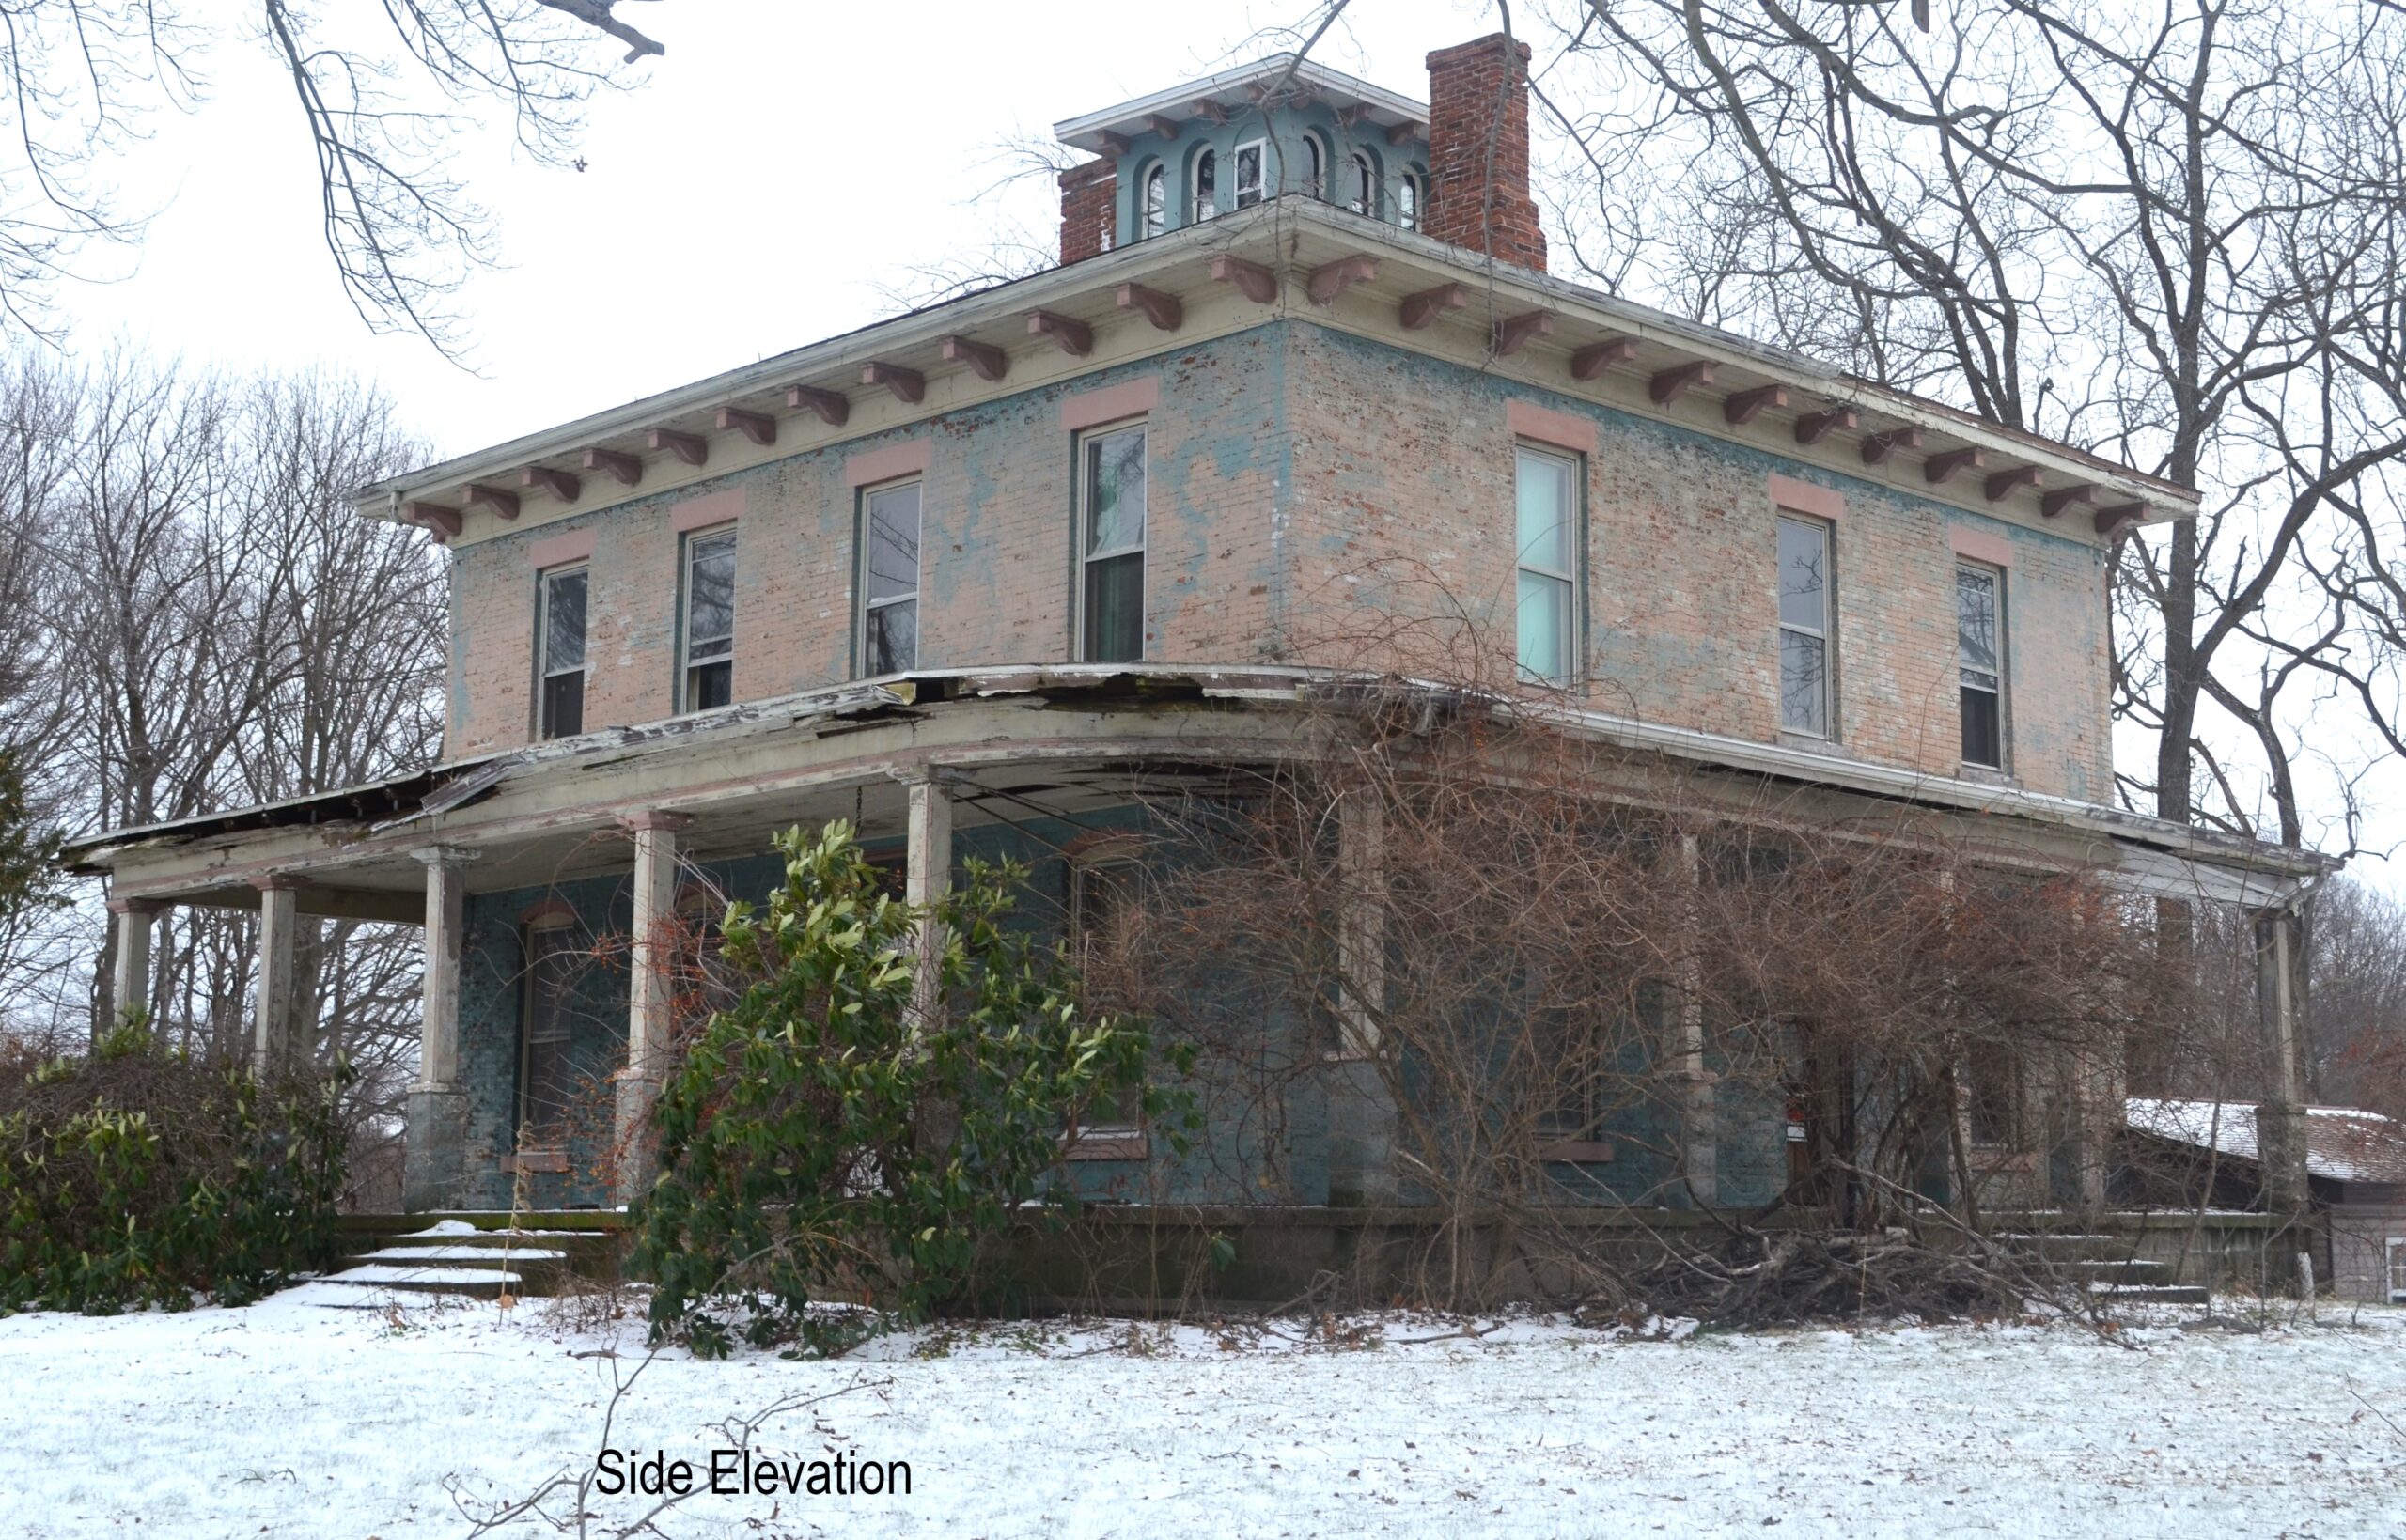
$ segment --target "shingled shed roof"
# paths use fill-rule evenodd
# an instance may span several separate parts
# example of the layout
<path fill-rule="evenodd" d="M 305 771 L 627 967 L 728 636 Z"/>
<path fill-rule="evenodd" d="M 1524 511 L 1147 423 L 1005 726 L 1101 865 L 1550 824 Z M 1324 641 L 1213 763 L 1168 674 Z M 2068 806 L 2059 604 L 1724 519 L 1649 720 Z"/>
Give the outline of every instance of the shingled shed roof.
<path fill-rule="evenodd" d="M 2406 1184 L 2406 1128 L 2391 1118 L 2365 1110 L 2332 1105 L 2306 1108 L 2307 1165 L 2310 1175 L 2337 1181 Z M 2131 1128 L 2160 1138 L 2218 1151 L 2222 1155 L 2253 1163 L 2259 1157 L 2254 1105 L 2199 1099 L 2129 1098 L 2126 1118 Z"/>

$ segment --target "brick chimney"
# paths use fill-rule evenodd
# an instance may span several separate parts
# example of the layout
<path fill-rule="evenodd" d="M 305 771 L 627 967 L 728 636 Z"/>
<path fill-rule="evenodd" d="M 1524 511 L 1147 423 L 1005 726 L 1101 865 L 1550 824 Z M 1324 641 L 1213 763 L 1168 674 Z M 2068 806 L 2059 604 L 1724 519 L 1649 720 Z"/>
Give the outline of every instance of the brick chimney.
<path fill-rule="evenodd" d="M 1061 194 L 1060 262 L 1064 265 L 1100 255 L 1112 247 L 1116 217 L 1116 162 L 1104 157 L 1059 173 L 1058 179 Z"/>
<path fill-rule="evenodd" d="M 1541 272 L 1546 269 L 1546 245 L 1529 191 L 1528 45 L 1498 33 L 1426 55 L 1430 83 L 1430 190 L 1421 228 L 1432 238 L 1492 256 L 1499 261 Z"/>

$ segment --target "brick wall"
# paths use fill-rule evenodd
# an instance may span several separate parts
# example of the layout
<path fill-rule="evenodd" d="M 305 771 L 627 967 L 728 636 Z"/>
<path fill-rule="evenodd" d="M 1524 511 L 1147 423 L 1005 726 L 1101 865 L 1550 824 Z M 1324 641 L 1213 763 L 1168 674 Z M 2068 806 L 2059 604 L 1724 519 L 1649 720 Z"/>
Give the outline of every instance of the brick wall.
<path fill-rule="evenodd" d="M 1778 701 L 1774 474 L 1836 495 L 1837 753 L 1935 774 L 1955 774 L 1961 763 L 1954 601 L 1955 532 L 1961 528 L 2006 548 L 2012 772 L 2029 788 L 2099 801 L 2111 801 L 2103 552 L 2096 547 L 1945 507 L 1872 482 L 1804 467 L 1747 447 L 1331 331 L 1297 326 L 1288 358 L 1295 487 L 1284 515 L 1296 619 L 1287 634 L 1301 655 L 1340 666 L 1367 661 L 1346 647 L 1406 629 L 1425 668 L 1481 657 L 1495 678 L 1512 650 L 1514 399 L 1539 407 L 1595 435 L 1586 466 L 1586 699 L 1594 708 L 1768 743 L 1783 741 Z M 1445 637 L 1445 659 L 1426 656 Z"/>
<path fill-rule="evenodd" d="M 949 667 L 1069 661 L 1072 656 L 1075 455 L 1062 402 L 1088 391 L 1151 380 L 1147 601 L 1148 658 L 1179 662 L 1363 661 L 1357 644 L 1391 623 L 1457 607 L 1480 643 L 1508 667 L 1513 605 L 1513 401 L 1542 410 L 1594 436 L 1587 463 L 1586 699 L 1596 708 L 1766 742 L 1780 742 L 1774 581 L 1775 474 L 1836 498 L 1838 752 L 1942 775 L 1958 769 L 1953 572 L 1959 531 L 2007 563 L 2011 768 L 2031 789 L 2110 801 L 2103 552 L 2094 546 L 1950 508 L 1897 490 L 1306 323 L 1273 322 L 1178 352 L 771 463 L 456 552 L 450 757 L 523 743 L 530 728 L 533 539 L 591 530 L 588 727 L 656 721 L 673 709 L 679 524 L 734 518 L 740 531 L 736 694 L 753 699 L 839 681 L 851 673 L 855 497 L 844 463 L 853 455 L 924 440 L 921 665 Z"/>
<path fill-rule="evenodd" d="M 1101 254 L 1114 246 L 1117 198 L 1116 162 L 1101 158 L 1058 174 L 1061 195 L 1060 262 L 1065 265 Z"/>
<path fill-rule="evenodd" d="M 1430 194 L 1422 229 L 1432 238 L 1494 256 L 1497 260 L 1541 272 L 1546 269 L 1546 244 L 1529 190 L 1528 45 L 1496 34 L 1427 54 L 1430 82 Z"/>
<path fill-rule="evenodd" d="M 919 661 L 928 668 L 1062 661 L 1071 659 L 1075 435 L 1062 425 L 1064 400 L 1134 381 L 1157 382 L 1148 454 L 1147 656 L 1162 660 L 1258 661 L 1273 653 L 1280 556 L 1276 516 L 1288 468 L 1283 373 L 1287 329 L 1273 324 L 1148 361 L 723 475 L 693 486 L 481 542 L 455 552 L 448 759 L 522 745 L 532 734 L 535 546 L 578 533 L 590 534 L 586 727 L 590 731 L 670 716 L 678 661 L 680 528 L 734 521 L 739 533 L 734 691 L 738 699 L 766 698 L 851 677 L 856 498 L 846 462 L 899 444 L 924 444 Z"/>

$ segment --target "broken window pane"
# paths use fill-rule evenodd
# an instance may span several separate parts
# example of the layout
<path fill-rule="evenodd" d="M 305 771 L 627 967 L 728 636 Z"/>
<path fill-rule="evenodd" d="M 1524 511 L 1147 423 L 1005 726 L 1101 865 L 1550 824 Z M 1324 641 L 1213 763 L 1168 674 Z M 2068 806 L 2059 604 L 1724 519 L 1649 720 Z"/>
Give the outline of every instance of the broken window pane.
<path fill-rule="evenodd" d="M 1235 152 L 1234 207 L 1240 210 L 1255 206 L 1261 201 L 1263 194 L 1263 144 L 1258 141 L 1238 147 Z"/>

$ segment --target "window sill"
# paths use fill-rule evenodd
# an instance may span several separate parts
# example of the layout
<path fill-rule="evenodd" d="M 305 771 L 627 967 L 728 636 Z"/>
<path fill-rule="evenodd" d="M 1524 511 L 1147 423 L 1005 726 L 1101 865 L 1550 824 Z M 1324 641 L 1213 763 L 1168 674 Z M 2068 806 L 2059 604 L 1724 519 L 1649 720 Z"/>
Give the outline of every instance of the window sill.
<path fill-rule="evenodd" d="M 1124 1160 L 1142 1160 L 1148 1157 L 1148 1140 L 1142 1131 L 1100 1130 L 1079 1135 L 1068 1145 L 1063 1158 L 1070 1161 Z"/>
<path fill-rule="evenodd" d="M 1975 783 L 2021 789 L 2019 778 L 2007 770 L 1966 763 L 1959 766 L 1958 778 Z"/>
<path fill-rule="evenodd" d="M 1590 1164 L 1610 1163 L 1614 1159 L 1614 1146 L 1607 1141 L 1559 1141 L 1539 1146 L 1538 1154 L 1539 1159 L 1547 1162 Z"/>
<path fill-rule="evenodd" d="M 503 1174 L 566 1174 L 570 1169 L 570 1163 L 566 1151 L 554 1149 L 523 1150 L 515 1156 L 504 1155 L 499 1161 Z"/>

